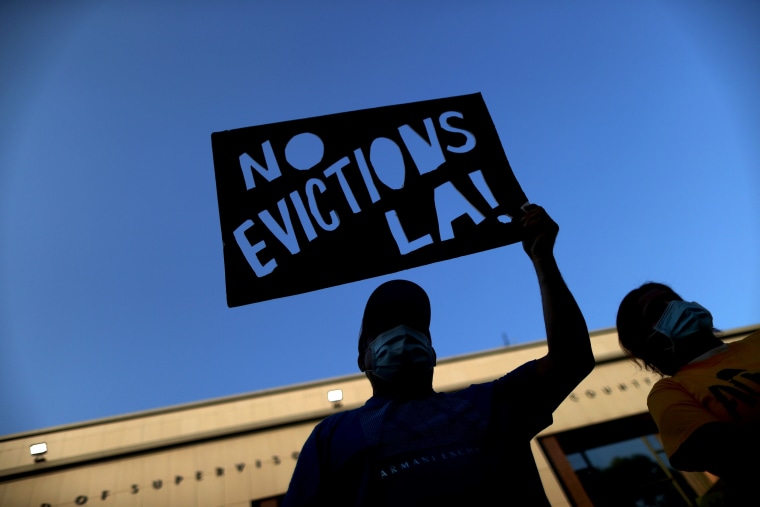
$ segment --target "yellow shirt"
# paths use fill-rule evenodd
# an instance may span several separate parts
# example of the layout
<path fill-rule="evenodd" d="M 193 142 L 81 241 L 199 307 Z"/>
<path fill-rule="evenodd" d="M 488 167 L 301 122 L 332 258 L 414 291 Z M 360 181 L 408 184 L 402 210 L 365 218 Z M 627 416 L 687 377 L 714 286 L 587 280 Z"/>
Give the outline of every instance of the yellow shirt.
<path fill-rule="evenodd" d="M 706 359 L 683 367 L 674 376 L 659 380 L 653 387 L 648 396 L 647 402 L 649 410 L 659 429 L 664 448 L 670 458 L 695 430 L 706 423 L 720 421 L 740 425 L 753 421 L 760 421 L 760 331 L 756 331 L 740 341 L 728 344 L 728 349 Z"/>

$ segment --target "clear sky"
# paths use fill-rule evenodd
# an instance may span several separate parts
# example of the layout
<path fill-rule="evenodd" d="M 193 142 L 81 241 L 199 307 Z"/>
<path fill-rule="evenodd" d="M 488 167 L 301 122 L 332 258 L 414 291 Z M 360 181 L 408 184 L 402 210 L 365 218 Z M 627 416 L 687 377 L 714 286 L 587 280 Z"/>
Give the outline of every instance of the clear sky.
<path fill-rule="evenodd" d="M 755 1 L 459 1 L 333 2 L 48 2 L 44 8 L 28 2 L 3 2 L 0 11 L 0 403 L 0 436 L 354 373 L 360 317 L 367 297 L 380 282 L 399 276 L 425 287 L 433 304 L 432 336 L 439 358 L 495 348 L 545 339 L 540 300 L 534 272 L 519 244 L 374 279 L 231 309 L 226 304 L 220 227 L 210 136 L 212 132 L 367 108 L 481 92 L 515 174 L 530 200 L 545 207 L 561 227 L 555 255 L 592 331 L 614 327 L 617 304 L 627 291 L 648 280 L 662 281 L 713 311 L 716 326 L 725 329 L 760 323 L 760 4 Z"/>

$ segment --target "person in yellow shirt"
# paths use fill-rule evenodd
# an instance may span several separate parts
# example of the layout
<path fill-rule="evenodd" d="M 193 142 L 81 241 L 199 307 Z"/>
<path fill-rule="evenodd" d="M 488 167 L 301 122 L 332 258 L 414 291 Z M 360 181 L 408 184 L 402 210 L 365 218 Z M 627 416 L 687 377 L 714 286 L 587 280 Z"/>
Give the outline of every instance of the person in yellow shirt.
<path fill-rule="evenodd" d="M 673 467 L 685 471 L 707 471 L 721 478 L 724 488 L 726 505 L 760 505 L 760 330 L 741 340 L 727 344 L 717 337 L 710 312 L 697 303 L 685 301 L 667 285 L 649 282 L 627 294 L 620 304 L 616 324 L 621 347 L 632 360 L 641 366 L 662 376 L 654 385 L 647 399 L 648 408 L 659 430 L 663 446 Z"/>

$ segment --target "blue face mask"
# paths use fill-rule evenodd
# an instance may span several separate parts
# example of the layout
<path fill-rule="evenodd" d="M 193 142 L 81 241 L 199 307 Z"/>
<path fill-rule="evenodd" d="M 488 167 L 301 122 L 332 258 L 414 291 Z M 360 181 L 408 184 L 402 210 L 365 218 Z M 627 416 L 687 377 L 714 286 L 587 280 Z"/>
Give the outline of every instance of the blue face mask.
<path fill-rule="evenodd" d="M 672 342 L 674 348 L 676 342 L 702 331 L 711 330 L 713 326 L 713 321 L 712 316 L 709 311 L 696 302 L 676 301 L 671 301 L 655 326 L 654 330 L 668 337 Z"/>
<path fill-rule="evenodd" d="M 401 372 L 412 370 L 428 369 L 434 367 L 436 358 L 429 338 L 421 332 L 407 326 L 401 325 L 379 335 L 369 346 L 371 354 L 371 368 L 366 370 L 385 380 L 391 382 L 397 379 Z"/>

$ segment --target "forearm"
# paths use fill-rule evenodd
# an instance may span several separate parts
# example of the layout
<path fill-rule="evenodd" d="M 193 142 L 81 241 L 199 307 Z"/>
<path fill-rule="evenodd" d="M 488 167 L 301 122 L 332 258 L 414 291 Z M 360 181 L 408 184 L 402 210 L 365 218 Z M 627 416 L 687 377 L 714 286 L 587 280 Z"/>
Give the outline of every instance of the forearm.
<path fill-rule="evenodd" d="M 572 294 L 564 282 L 554 257 L 554 245 L 559 229 L 557 225 L 540 206 L 530 205 L 525 207 L 525 213 L 520 221 L 523 228 L 523 247 L 534 266 L 537 276 L 541 295 L 546 332 L 548 353 L 536 362 L 536 373 L 548 402 L 556 407 L 577 385 L 594 368 L 594 359 L 585 320 Z"/>
<path fill-rule="evenodd" d="M 575 299 L 563 279 L 555 259 L 553 255 L 547 254 L 532 259 L 537 276 L 541 295 L 546 332 L 548 351 L 548 356 L 559 359 L 582 378 L 590 372 L 594 365 L 594 360 L 587 327 L 584 317 Z"/>

